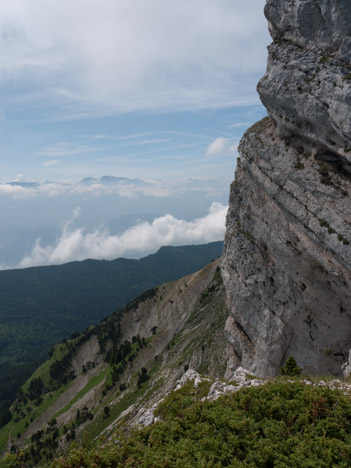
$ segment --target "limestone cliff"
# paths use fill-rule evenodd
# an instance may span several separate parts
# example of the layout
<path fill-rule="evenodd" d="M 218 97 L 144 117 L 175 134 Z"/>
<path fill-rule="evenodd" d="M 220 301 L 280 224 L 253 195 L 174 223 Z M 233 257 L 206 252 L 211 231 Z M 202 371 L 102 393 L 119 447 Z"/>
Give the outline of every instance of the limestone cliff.
<path fill-rule="evenodd" d="M 347 0 L 268 0 L 265 9 L 273 42 L 269 47 L 267 72 L 258 84 L 258 91 L 269 116 L 249 129 L 241 140 L 235 179 L 231 188 L 222 270 L 230 314 L 226 326 L 227 336 L 235 351 L 235 358 L 230 364 L 232 369 L 240 365 L 261 376 L 275 375 L 288 356 L 293 355 L 300 366 L 310 373 L 341 374 L 351 347 L 351 49 L 351 3 Z"/>

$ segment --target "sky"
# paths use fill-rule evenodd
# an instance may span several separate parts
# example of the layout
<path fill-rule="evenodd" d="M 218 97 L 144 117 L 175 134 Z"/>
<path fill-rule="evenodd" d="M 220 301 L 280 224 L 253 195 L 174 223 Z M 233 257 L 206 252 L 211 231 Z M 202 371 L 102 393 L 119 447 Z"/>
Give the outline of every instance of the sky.
<path fill-rule="evenodd" d="M 266 114 L 256 92 L 257 81 L 265 72 L 269 39 L 266 21 L 263 14 L 264 0 L 178 0 L 174 3 L 158 0 L 12 0 L 0 4 L 0 168 L 0 207 L 4 215 L 10 203 L 22 208 L 8 214 L 18 220 L 7 225 L 19 225 L 18 219 L 28 212 L 32 215 L 32 224 L 28 222 L 25 227 L 35 229 L 42 224 L 38 199 L 52 200 L 56 197 L 57 212 L 65 211 L 55 222 L 61 234 L 48 246 L 53 250 L 64 234 L 63 228 L 77 208 L 82 213 L 82 201 L 76 202 L 76 183 L 86 177 L 100 178 L 105 175 L 147 180 L 153 188 L 147 195 L 151 200 L 148 212 L 154 212 L 161 217 L 168 214 L 182 221 L 190 221 L 184 201 L 175 210 L 156 209 L 152 201 L 160 198 L 162 190 L 167 201 L 185 191 L 199 190 L 199 180 L 206 195 L 207 206 L 193 212 L 194 220 L 208 216 L 213 206 L 226 205 L 230 181 L 233 177 L 238 144 L 245 129 Z M 131 182 L 124 196 L 119 187 L 117 195 L 119 204 L 123 197 L 145 197 L 145 190 L 137 191 Z M 41 182 L 39 190 L 9 184 L 29 181 Z M 70 196 L 71 203 L 63 202 L 63 182 L 67 189 L 65 200 Z M 106 194 L 99 184 L 95 184 L 94 196 L 102 191 Z M 119 218 L 122 212 L 117 210 L 107 221 Z M 211 198 L 205 186 L 216 187 Z M 222 193 L 218 194 L 219 183 L 223 183 Z M 48 190 L 47 180 L 54 183 Z M 31 252 L 39 245 L 32 243 Z M 86 197 L 93 196 L 90 188 Z"/>

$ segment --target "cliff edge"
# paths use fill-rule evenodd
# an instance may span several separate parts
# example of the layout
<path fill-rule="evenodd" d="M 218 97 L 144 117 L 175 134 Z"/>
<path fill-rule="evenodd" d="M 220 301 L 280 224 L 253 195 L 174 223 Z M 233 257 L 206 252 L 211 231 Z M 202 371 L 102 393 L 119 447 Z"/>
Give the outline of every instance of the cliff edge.
<path fill-rule="evenodd" d="M 300 366 L 310 373 L 341 375 L 350 373 L 348 360 L 351 346 L 351 49 L 351 5 L 349 0 L 268 0 L 265 9 L 273 42 L 270 46 L 267 70 L 258 85 L 258 91 L 269 116 L 249 129 L 241 140 L 235 179 L 231 187 L 222 269 L 222 274 L 227 294 L 227 304 L 230 314 L 226 324 L 226 333 L 236 355 L 228 367 L 234 369 L 241 366 L 260 376 L 276 375 L 287 357 L 294 356 Z"/>

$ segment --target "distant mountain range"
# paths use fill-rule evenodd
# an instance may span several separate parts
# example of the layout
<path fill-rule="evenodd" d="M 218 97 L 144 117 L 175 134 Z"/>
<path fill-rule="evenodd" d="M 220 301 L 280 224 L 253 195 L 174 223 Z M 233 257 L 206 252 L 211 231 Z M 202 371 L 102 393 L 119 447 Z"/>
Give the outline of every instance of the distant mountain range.
<path fill-rule="evenodd" d="M 27 188 L 35 188 L 39 186 L 40 184 L 37 182 L 21 182 L 13 181 L 15 182 L 11 182 L 7 184 L 10 185 L 14 187 L 17 186 Z"/>
<path fill-rule="evenodd" d="M 17 387 L 32 370 L 45 359 L 50 348 L 59 341 L 96 323 L 146 290 L 165 282 L 174 280 L 200 269 L 209 262 L 222 254 L 223 242 L 214 242 L 206 245 L 175 247 L 163 247 L 156 253 L 138 260 L 120 258 L 112 261 L 98 260 L 88 260 L 53 266 L 36 267 L 19 270 L 10 270 L 0 271 L 0 408 L 13 397 Z"/>
<path fill-rule="evenodd" d="M 73 183 L 72 185 L 85 186 L 98 185 L 107 186 L 132 184 L 135 185 L 150 185 L 149 183 L 141 179 L 137 178 L 132 179 L 125 177 L 121 177 L 109 176 L 105 175 L 99 178 L 89 177 L 84 178 L 77 183 Z M 50 185 L 54 184 L 61 185 L 71 185 L 66 183 L 49 181 L 42 182 L 34 181 L 11 181 L 0 185 L 9 185 L 13 187 L 32 188 L 37 188 L 42 185 Z"/>

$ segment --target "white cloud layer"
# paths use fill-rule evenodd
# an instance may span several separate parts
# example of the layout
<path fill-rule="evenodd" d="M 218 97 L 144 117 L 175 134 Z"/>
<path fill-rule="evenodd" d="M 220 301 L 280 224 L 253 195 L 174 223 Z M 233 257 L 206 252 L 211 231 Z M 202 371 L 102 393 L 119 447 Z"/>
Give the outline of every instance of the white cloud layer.
<path fill-rule="evenodd" d="M 207 147 L 206 152 L 206 157 L 210 157 L 223 155 L 233 153 L 237 150 L 237 145 L 233 144 L 231 140 L 227 138 L 221 137 L 220 137 L 216 139 Z"/>
<path fill-rule="evenodd" d="M 144 109 L 189 109 L 257 102 L 253 85 L 248 78 L 252 74 L 262 73 L 266 59 L 265 45 L 269 42 L 266 24 L 263 14 L 264 0 L 180 0 L 169 2 L 162 0 L 130 0 L 126 1 L 106 0 L 13 0 L 0 2 L 0 46 L 1 62 L 0 81 L 15 82 L 18 89 L 29 84 L 33 85 L 33 100 L 50 96 L 71 105 L 70 116 L 84 114 L 98 108 L 103 113 L 110 113 Z"/>
<path fill-rule="evenodd" d="M 215 198 L 217 191 L 223 191 L 223 187 L 229 186 L 232 178 L 215 178 L 211 179 L 207 178 L 176 178 L 171 180 L 145 180 L 137 179 L 136 183 L 131 179 L 110 185 L 103 185 L 97 181 L 88 185 L 69 183 L 52 182 L 46 183 L 28 183 L 18 180 L 18 184 L 8 183 L 0 184 L 0 196 L 2 195 L 24 200 L 40 197 L 54 197 L 62 195 L 83 195 L 95 197 L 113 195 L 117 195 L 123 198 L 132 199 L 136 199 L 142 197 L 161 198 L 165 198 L 186 192 L 195 192 L 212 193 Z M 44 164 L 55 164 L 59 162 L 58 160 L 53 160 Z"/>
<path fill-rule="evenodd" d="M 83 228 L 72 228 L 72 222 L 79 214 L 79 209 L 76 209 L 71 220 L 63 228 L 60 238 L 52 245 L 41 245 L 40 239 L 38 239 L 29 255 L 25 256 L 19 264 L 19 268 L 42 265 L 59 264 L 88 258 L 101 259 L 112 259 L 123 256 L 128 256 L 128 253 L 142 253 L 155 251 L 162 246 L 169 245 L 200 244 L 224 239 L 225 219 L 227 207 L 216 202 L 211 205 L 207 216 L 189 221 L 178 219 L 171 215 L 167 215 L 157 218 L 151 223 L 144 222 L 136 225 L 126 231 L 121 235 L 111 235 L 105 230 L 95 230 L 87 233 Z"/>

